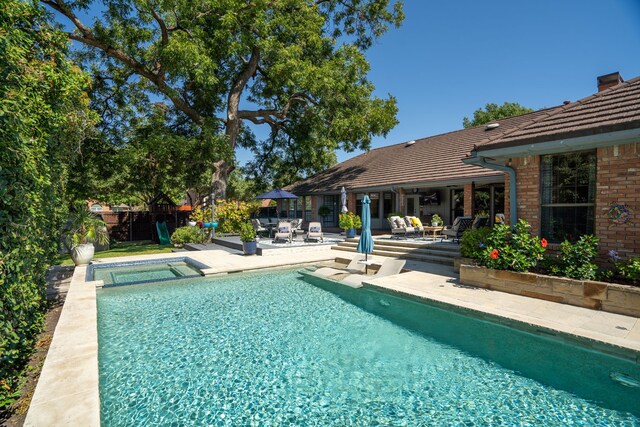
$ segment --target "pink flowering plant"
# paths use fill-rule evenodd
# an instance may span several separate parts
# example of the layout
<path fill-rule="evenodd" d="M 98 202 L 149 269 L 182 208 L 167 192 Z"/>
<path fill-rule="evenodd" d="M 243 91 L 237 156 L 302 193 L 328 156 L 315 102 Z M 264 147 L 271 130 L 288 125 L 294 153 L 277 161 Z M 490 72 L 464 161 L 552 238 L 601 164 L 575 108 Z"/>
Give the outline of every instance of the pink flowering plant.
<path fill-rule="evenodd" d="M 536 236 L 532 236 L 530 230 L 531 226 L 524 220 L 520 219 L 512 230 L 508 225 L 502 224 L 495 225 L 490 233 L 486 238 L 486 242 L 481 242 L 482 248 L 480 255 L 480 264 L 489 268 L 522 272 L 526 272 L 535 268 L 540 260 L 542 260 L 547 246 L 547 241 Z"/>

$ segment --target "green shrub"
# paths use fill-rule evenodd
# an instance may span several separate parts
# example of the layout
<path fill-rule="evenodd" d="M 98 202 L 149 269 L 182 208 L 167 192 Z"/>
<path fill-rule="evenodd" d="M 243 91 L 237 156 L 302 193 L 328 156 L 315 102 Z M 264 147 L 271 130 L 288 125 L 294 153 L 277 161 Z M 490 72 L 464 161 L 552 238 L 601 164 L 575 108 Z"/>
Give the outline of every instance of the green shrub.
<path fill-rule="evenodd" d="M 398 212 L 392 212 L 388 214 L 387 213 L 387 218 L 389 218 L 393 216 L 397 216 L 402 218 L 406 215 L 405 214 Z"/>
<path fill-rule="evenodd" d="M 621 263 L 617 266 L 620 276 L 625 279 L 630 280 L 635 282 L 640 281 L 640 257 L 635 257 L 637 258 L 632 258 L 623 263 Z"/>
<path fill-rule="evenodd" d="M 485 246 L 480 255 L 480 263 L 486 267 L 503 270 L 511 270 L 521 272 L 529 271 L 536 267 L 538 262 L 543 259 L 543 255 L 547 245 L 547 241 L 531 235 L 530 230 L 530 225 L 524 220 L 520 219 L 512 232 L 509 226 L 502 224 L 495 225 L 489 234 L 486 238 Z"/>
<path fill-rule="evenodd" d="M 360 216 L 356 215 L 352 212 L 347 212 L 347 213 L 339 215 L 339 224 L 340 228 L 347 230 L 353 228 L 358 229 L 362 227 L 362 224 Z"/>
<path fill-rule="evenodd" d="M 573 243 L 565 241 L 561 244 L 556 265 L 552 266 L 552 274 L 580 280 L 594 280 L 598 271 L 597 265 L 593 262 L 597 255 L 598 242 L 598 238 L 592 235 L 582 235 L 577 242 Z"/>
<path fill-rule="evenodd" d="M 485 248 L 488 236 L 491 234 L 492 229 L 488 227 L 481 227 L 477 229 L 469 229 L 463 233 L 460 246 L 460 251 L 462 256 L 467 258 L 480 259 L 481 255 Z"/>
<path fill-rule="evenodd" d="M 216 200 L 215 211 L 215 216 L 218 223 L 217 232 L 224 233 L 239 233 L 242 224 L 248 220 L 252 214 L 257 212 L 260 206 L 259 202 L 254 201 L 250 202 L 246 202 L 231 200 Z M 209 207 L 204 209 L 198 208 L 191 214 L 190 219 L 194 221 L 211 222 L 211 208 Z"/>
<path fill-rule="evenodd" d="M 188 243 L 203 243 L 206 241 L 207 237 L 201 228 L 196 226 L 184 226 L 176 229 L 172 235 L 171 238 L 172 243 L 176 244 L 181 246 Z"/>
<path fill-rule="evenodd" d="M 255 240 L 256 234 L 255 230 L 250 222 L 246 222 L 241 223 L 239 233 L 241 242 L 250 242 Z"/>

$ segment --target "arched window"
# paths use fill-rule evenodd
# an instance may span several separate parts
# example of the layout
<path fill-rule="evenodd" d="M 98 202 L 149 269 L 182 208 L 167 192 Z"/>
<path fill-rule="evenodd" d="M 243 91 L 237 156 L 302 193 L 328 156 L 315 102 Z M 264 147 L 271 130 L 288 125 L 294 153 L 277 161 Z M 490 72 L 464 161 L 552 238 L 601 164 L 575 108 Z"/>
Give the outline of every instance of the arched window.
<path fill-rule="evenodd" d="M 93 213 L 94 212 L 102 211 L 103 209 L 101 205 L 96 203 L 96 204 L 91 205 L 90 209 Z"/>

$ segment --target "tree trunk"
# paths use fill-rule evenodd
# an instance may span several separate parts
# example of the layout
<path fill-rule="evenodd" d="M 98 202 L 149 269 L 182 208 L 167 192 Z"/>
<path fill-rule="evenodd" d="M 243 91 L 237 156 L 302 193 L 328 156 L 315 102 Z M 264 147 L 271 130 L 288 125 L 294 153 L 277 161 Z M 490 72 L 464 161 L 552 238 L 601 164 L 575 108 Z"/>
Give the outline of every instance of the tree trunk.
<path fill-rule="evenodd" d="M 211 190 L 214 194 L 214 198 L 226 198 L 227 182 L 229 174 L 233 171 L 234 167 L 223 160 L 221 160 L 214 163 L 214 167 L 215 169 L 212 174 L 211 183 Z"/>

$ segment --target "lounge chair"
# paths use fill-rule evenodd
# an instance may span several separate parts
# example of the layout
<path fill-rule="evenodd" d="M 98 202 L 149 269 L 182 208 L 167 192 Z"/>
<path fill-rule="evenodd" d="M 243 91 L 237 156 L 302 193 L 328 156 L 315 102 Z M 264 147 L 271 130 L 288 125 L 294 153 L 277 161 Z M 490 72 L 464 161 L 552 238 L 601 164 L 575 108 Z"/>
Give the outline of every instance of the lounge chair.
<path fill-rule="evenodd" d="M 346 277 L 340 282 L 352 287 L 362 287 L 362 283 L 364 280 L 371 279 L 370 280 L 393 275 L 399 274 L 402 270 L 406 262 L 405 260 L 387 258 L 382 263 L 378 271 L 373 275 L 353 274 Z"/>
<path fill-rule="evenodd" d="M 408 219 L 410 223 L 411 227 L 413 227 L 416 234 L 421 233 L 423 233 L 424 229 L 424 227 L 422 223 L 418 217 L 412 216 L 407 216 Z"/>
<path fill-rule="evenodd" d="M 310 222 L 309 224 L 309 228 L 306 236 L 305 241 L 309 241 L 307 240 L 312 239 L 322 242 L 323 242 L 323 237 L 322 228 L 320 222 Z"/>
<path fill-rule="evenodd" d="M 273 242 L 282 240 L 291 243 L 293 239 L 292 228 L 290 222 L 280 222 L 276 231 Z"/>
<path fill-rule="evenodd" d="M 263 227 L 259 220 L 260 219 L 252 219 L 251 222 L 254 229 L 257 235 L 261 235 L 259 234 L 264 233 L 268 234 L 269 232 L 269 230 L 267 228 Z"/>
<path fill-rule="evenodd" d="M 359 262 L 366 258 L 362 255 L 356 255 L 347 266 L 346 268 L 342 269 L 333 268 L 329 267 L 322 267 L 314 271 L 313 275 L 321 277 L 329 277 L 337 274 L 350 273 L 355 274 L 362 273 L 365 269 L 366 265 Z"/>
<path fill-rule="evenodd" d="M 415 233 L 415 229 L 411 226 L 407 226 L 407 224 L 404 219 L 397 216 L 392 216 L 387 219 L 391 229 L 392 236 L 405 237 L 409 233 Z"/>
<path fill-rule="evenodd" d="M 441 231 L 442 240 L 450 238 L 454 241 L 459 241 L 465 231 L 470 228 L 473 222 L 472 217 L 468 216 L 461 217 L 457 217 L 454 221 L 452 228 Z"/>
<path fill-rule="evenodd" d="M 505 215 L 501 213 L 499 213 L 495 215 L 494 222 L 496 224 L 505 224 L 506 222 Z"/>

